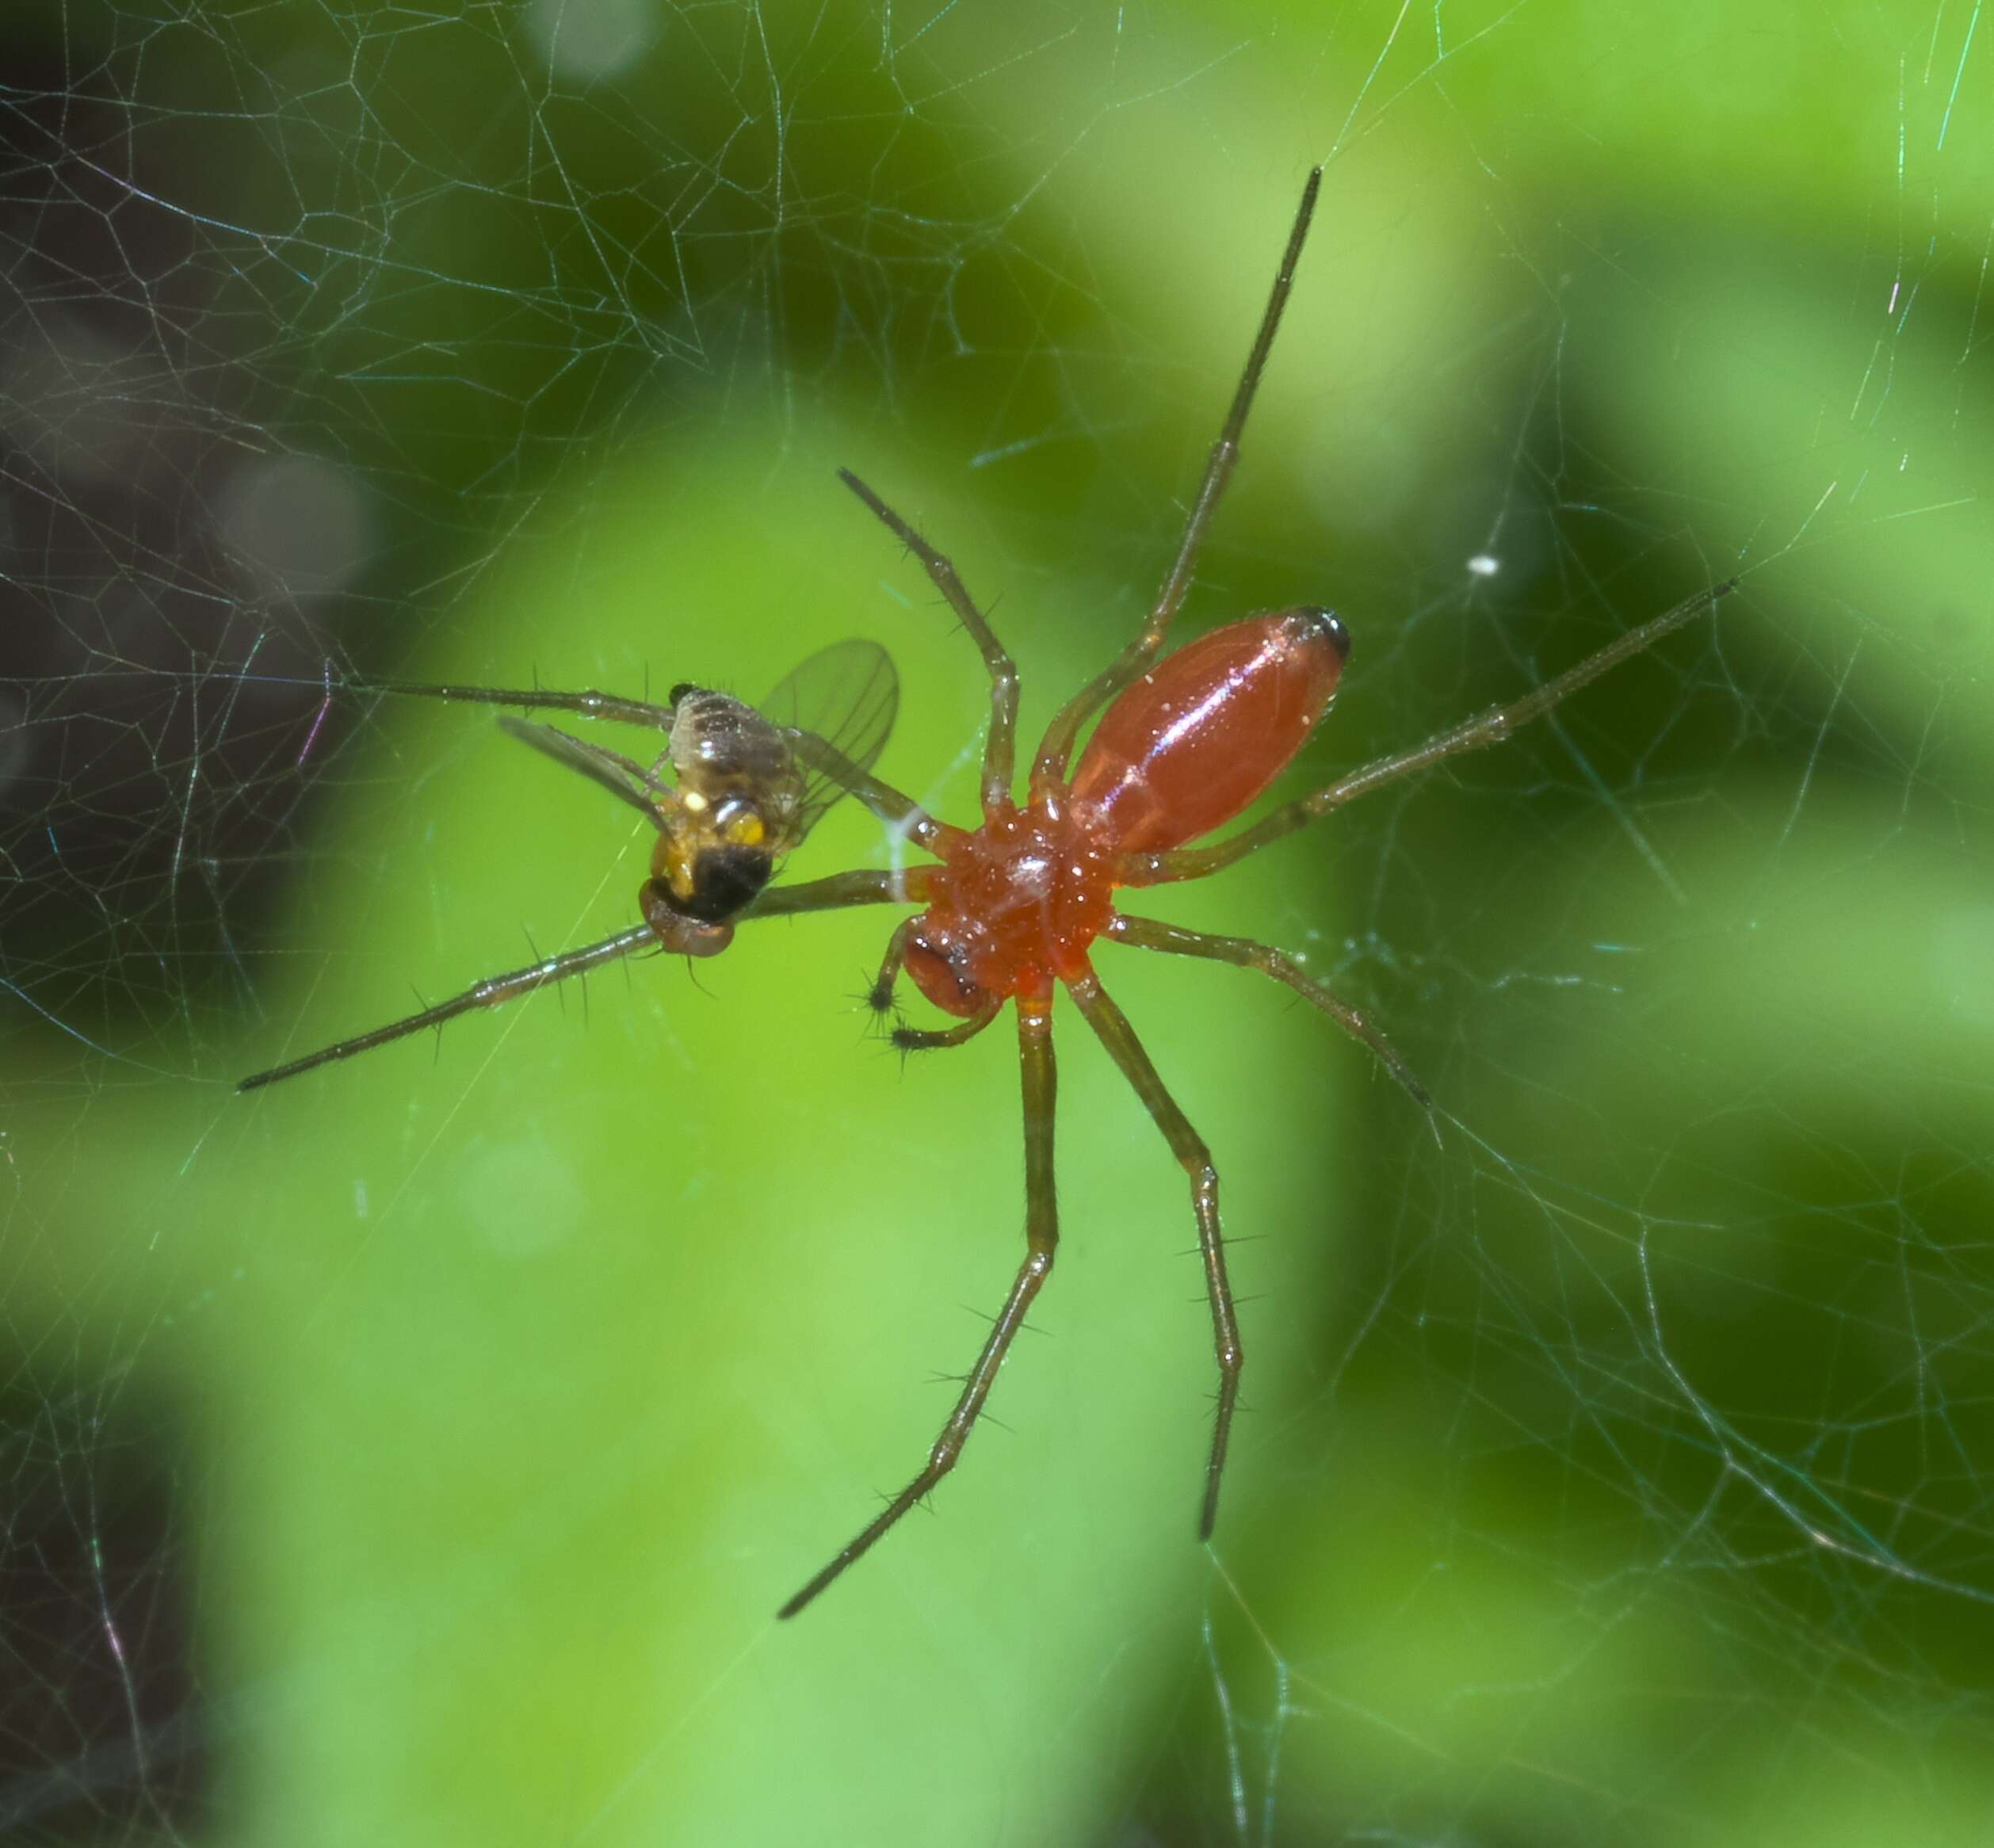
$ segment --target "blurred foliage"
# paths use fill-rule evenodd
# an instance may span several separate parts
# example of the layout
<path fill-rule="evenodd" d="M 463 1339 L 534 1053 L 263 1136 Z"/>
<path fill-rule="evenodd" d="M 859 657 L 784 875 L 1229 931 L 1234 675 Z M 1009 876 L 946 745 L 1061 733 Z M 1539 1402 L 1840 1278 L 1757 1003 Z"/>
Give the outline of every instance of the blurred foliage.
<path fill-rule="evenodd" d="M 1994 164 L 1977 16 L 1888 8 L 960 7 L 795 11 L 535 3 L 421 16 L 318 1 L 28 8 L 6 28 L 20 52 L 9 315 L 40 340 L 55 311 L 102 302 L 101 326 L 161 361 L 125 394 L 166 484 L 77 485 L 79 422 L 17 368 L 1 406 L 17 493 L 8 583 L 59 671 L 25 678 L 1 1337 L 17 1345 L 11 1547 L 86 1543 L 77 1639 L 12 1646 L 73 1737 L 33 1739 L 1 1792 L 29 1840 L 1828 1842 L 1983 1839 L 1990 966 L 1987 227 Z M 1003 1032 L 902 1070 L 854 1002 L 883 945 L 885 914 L 745 928 L 694 969 L 644 960 L 579 988 L 238 1099 L 243 1073 L 632 918 L 646 843 L 479 715 L 364 690 L 382 676 L 659 689 L 681 678 L 754 696 L 814 647 L 850 632 L 891 649 L 905 685 L 882 773 L 959 817 L 972 800 L 984 695 L 974 653 L 831 471 L 849 464 L 953 556 L 1019 656 L 1027 725 L 1130 632 L 1166 561 L 1259 307 L 1304 171 L 1329 162 L 1293 305 L 1189 612 L 1326 600 L 1356 639 L 1341 704 L 1295 779 L 1398 747 L 1539 679 L 1701 584 L 1741 576 L 1720 615 L 1455 773 L 1356 807 L 1208 887 L 1130 907 L 1266 937 L 1373 1009 L 1440 1101 L 1446 1147 L 1326 1025 L 1243 975 L 1102 953 L 1107 980 L 1219 1160 L 1245 1319 L 1251 1411 L 1213 1552 L 1191 1538 L 1210 1390 L 1209 1337 L 1181 1178 L 1133 1097 L 1063 1013 L 1060 1143 L 1066 1244 L 965 1464 L 936 1498 L 792 1627 L 774 1608 L 914 1469 L 1016 1262 L 1021 1188 L 1015 1064 Z M 308 454 L 335 464 L 371 535 L 367 569 L 335 596 L 203 549 L 232 468 Z M 129 1607 L 193 1661 L 120 1708 L 83 1691 L 117 1637 L 86 1594 L 121 1495 L 167 1510 Z M 122 732 L 145 773 L 90 783 L 78 726 L 150 667 Z M 793 870 L 883 863 L 876 830 L 840 811 Z M 94 533 L 109 563 L 86 568 L 67 537 L 30 541 L 36 487 Z M 198 1737 L 210 1766 L 190 1796 L 169 1769 Z M 68 877 L 86 818 L 108 871 Z"/>

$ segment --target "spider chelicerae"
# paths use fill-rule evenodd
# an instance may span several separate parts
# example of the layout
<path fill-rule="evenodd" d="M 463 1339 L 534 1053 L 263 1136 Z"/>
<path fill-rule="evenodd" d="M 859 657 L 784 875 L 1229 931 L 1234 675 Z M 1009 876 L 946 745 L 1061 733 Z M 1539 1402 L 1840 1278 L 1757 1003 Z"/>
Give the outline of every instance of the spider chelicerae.
<path fill-rule="evenodd" d="M 241 1081 L 252 1089 L 596 968 L 644 948 L 716 954 L 740 921 L 873 903 L 923 907 L 893 930 L 869 1003 L 888 1015 L 901 975 L 956 1025 L 928 1029 L 896 1024 L 892 1040 L 903 1051 L 961 1046 L 1015 1006 L 1023 1101 L 1026 1255 L 928 1458 L 911 1481 L 779 1611 L 794 1617 L 864 1555 L 955 1466 L 1013 1341 L 1052 1270 L 1058 1239 L 1053 1164 L 1052 995 L 1062 986 L 1150 1113 L 1188 1179 L 1212 1315 L 1219 1386 L 1199 1519 L 1201 1538 L 1213 1532 L 1243 1364 L 1211 1155 L 1092 968 L 1096 940 L 1235 964 L 1270 976 L 1311 1003 L 1370 1050 L 1423 1109 L 1432 1108 L 1417 1079 L 1375 1025 L 1283 952 L 1249 939 L 1198 932 L 1119 911 L 1115 892 L 1206 876 L 1369 792 L 1506 736 L 1700 615 L 1732 587 L 1721 583 L 1628 632 L 1528 693 L 1474 715 L 1411 749 L 1375 759 L 1213 845 L 1193 845 L 1243 811 L 1293 759 L 1329 708 L 1350 649 L 1343 624 L 1327 609 L 1295 606 L 1226 624 L 1159 661 L 1239 452 L 1240 440 L 1290 290 L 1322 182 L 1320 167 L 1309 175 L 1258 332 L 1160 590 L 1139 634 L 1056 714 L 1032 761 L 1024 804 L 1013 795 L 1018 680 L 1014 663 L 948 559 L 849 470 L 840 478 L 917 559 L 980 650 L 990 680 L 990 718 L 980 776 L 981 823 L 970 830 L 947 824 L 869 773 L 892 726 L 896 691 L 890 662 L 874 643 L 849 642 L 810 659 L 757 708 L 704 689 L 678 687 L 667 706 L 600 693 L 430 685 L 399 690 L 622 721 L 665 732 L 668 746 L 651 767 L 551 727 L 502 720 L 511 731 L 642 810 L 660 835 L 639 905 L 644 921 L 602 941 L 484 981 L 436 1006 Z M 847 872 L 789 886 L 769 884 L 777 864 L 833 799 L 847 792 L 937 864 Z M 1100 718 L 1074 763 L 1083 727 Z"/>

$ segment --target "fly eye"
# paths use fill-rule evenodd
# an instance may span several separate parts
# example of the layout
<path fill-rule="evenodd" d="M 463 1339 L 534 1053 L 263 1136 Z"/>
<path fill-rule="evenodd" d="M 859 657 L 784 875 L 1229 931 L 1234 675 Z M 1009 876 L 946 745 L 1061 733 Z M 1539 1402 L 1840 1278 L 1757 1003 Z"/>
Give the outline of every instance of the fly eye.
<path fill-rule="evenodd" d="M 730 845 L 751 847 L 762 846 L 766 838 L 766 827 L 759 813 L 749 804 L 739 804 L 723 812 L 719 819 L 720 836 Z"/>

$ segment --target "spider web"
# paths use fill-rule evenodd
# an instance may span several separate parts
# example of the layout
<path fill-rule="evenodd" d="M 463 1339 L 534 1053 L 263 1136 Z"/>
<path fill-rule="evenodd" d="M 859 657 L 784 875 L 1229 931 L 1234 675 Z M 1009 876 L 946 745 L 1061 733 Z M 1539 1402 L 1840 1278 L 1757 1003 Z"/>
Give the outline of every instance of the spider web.
<path fill-rule="evenodd" d="M 1979 6 L 1627 9 L 751 6 L 552 0 L 438 11 L 292 0 L 269 6 L 17 6 L 0 94 L 0 1837 L 10 1841 L 1965 1842 L 1985 1838 L 1993 1506 L 1987 574 L 1994 145 Z M 237 1077 L 630 922 L 648 843 L 476 713 L 369 691 L 383 678 L 762 693 L 812 648 L 860 632 L 900 664 L 903 714 L 880 771 L 953 817 L 970 811 L 984 692 L 973 651 L 831 471 L 850 464 L 953 556 L 1022 665 L 1028 733 L 1140 620 L 1244 352 L 1305 169 L 1324 161 L 1322 214 L 1184 625 L 1302 600 L 1335 604 L 1356 642 L 1337 710 L 1286 785 L 1301 789 L 1532 685 L 1703 585 L 1740 577 L 1723 606 L 1510 741 L 1136 909 L 1276 943 L 1376 1016 L 1438 1100 L 1441 1136 L 1326 1022 L 1240 972 L 1103 949 L 1099 968 L 1218 1160 L 1247 1349 L 1247 1403 L 1213 1548 L 1190 1538 L 1213 1381 L 1182 1177 L 1075 1017 L 1060 1014 L 1060 1262 L 959 1472 L 799 1624 L 770 1613 L 916 1465 L 1018 1258 L 1018 1077 L 1000 1033 L 901 1070 L 854 1008 L 886 934 L 875 912 L 759 925 L 698 971 L 651 960 L 243 1099 Z M 888 855 L 848 804 L 796 855 L 804 877 Z"/>

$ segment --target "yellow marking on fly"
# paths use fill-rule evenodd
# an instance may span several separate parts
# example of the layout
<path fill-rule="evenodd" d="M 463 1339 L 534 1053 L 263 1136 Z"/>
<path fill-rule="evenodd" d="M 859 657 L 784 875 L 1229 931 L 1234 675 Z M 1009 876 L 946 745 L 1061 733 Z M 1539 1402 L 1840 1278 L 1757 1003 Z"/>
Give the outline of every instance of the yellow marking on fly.
<path fill-rule="evenodd" d="M 766 828 L 760 815 L 751 810 L 745 810 L 730 818 L 724 829 L 725 837 L 731 844 L 745 846 L 755 846 L 762 844 L 766 837 Z"/>
<path fill-rule="evenodd" d="M 667 837 L 665 840 L 665 873 L 670 887 L 674 895 L 682 900 L 690 898 L 694 890 L 693 869 L 696 856 L 693 843 L 682 837 Z"/>

